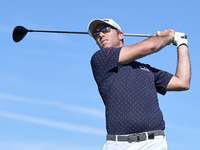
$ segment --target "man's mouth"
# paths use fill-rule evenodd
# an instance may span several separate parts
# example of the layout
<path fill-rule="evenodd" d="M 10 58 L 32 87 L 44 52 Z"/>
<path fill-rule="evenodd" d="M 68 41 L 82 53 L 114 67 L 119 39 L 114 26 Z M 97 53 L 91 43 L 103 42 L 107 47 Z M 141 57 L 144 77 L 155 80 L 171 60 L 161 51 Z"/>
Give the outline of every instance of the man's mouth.
<path fill-rule="evenodd" d="M 101 41 L 101 45 L 102 44 L 109 39 L 104 39 Z"/>

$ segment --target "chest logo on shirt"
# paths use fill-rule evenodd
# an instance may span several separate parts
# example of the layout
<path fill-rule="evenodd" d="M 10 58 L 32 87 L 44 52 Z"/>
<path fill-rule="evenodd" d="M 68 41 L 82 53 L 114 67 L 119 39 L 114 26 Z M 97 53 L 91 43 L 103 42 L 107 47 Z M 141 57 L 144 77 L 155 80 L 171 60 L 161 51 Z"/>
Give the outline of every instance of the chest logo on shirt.
<path fill-rule="evenodd" d="M 145 66 L 140 66 L 142 65 L 139 66 L 141 70 L 148 71 L 150 70 Z"/>

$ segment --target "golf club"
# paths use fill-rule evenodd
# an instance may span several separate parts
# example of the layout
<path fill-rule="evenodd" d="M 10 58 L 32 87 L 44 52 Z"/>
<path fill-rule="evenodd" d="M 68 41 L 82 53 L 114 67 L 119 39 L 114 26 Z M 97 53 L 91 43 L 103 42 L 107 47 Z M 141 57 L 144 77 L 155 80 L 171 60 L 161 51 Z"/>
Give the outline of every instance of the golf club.
<path fill-rule="evenodd" d="M 39 30 L 29 30 L 22 26 L 16 26 L 13 31 L 13 32 L 12 36 L 14 41 L 17 42 L 21 41 L 26 35 L 29 32 L 39 32 L 54 33 L 62 33 L 77 34 L 88 34 L 88 32 L 80 32 L 64 31 L 55 31 Z M 129 36 L 144 37 L 150 37 L 155 36 L 157 35 L 151 34 L 124 34 L 124 36 Z"/>
<path fill-rule="evenodd" d="M 62 33 L 77 34 L 88 34 L 88 32 L 80 32 L 64 31 L 55 31 L 39 30 L 29 30 L 22 26 L 16 26 L 13 31 L 13 32 L 12 36 L 14 41 L 17 42 L 21 41 L 24 38 L 28 32 L 39 32 L 54 33 Z M 143 37 L 149 37 L 158 36 L 155 34 L 124 34 L 124 36 L 128 36 Z M 186 38 L 187 38 L 187 36 L 183 37 Z"/>

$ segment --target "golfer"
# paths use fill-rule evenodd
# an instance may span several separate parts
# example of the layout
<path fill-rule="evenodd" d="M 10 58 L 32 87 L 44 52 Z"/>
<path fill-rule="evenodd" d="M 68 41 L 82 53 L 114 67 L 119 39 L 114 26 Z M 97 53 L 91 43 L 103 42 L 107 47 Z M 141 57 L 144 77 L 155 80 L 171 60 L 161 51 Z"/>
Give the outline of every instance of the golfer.
<path fill-rule="evenodd" d="M 157 93 L 165 95 L 167 91 L 182 91 L 190 89 L 190 82 L 191 72 L 189 56 L 188 52 L 187 39 L 184 38 L 185 34 L 173 30 L 157 31 L 157 36 L 149 38 L 139 43 L 128 46 L 124 46 L 123 41 L 123 33 L 119 25 L 111 19 L 94 19 L 88 26 L 88 33 L 93 37 L 100 48 L 91 58 L 91 63 L 93 74 L 101 96 L 105 105 L 106 113 L 106 118 L 107 140 L 104 146 L 104 150 L 167 150 L 167 144 L 164 131 L 165 127 L 165 123 L 163 119 L 163 115 L 159 107 Z M 172 42 L 177 48 L 178 61 L 176 73 L 175 75 L 162 70 L 157 69 L 149 65 L 138 62 L 137 59 L 141 58 L 154 53 L 158 52 L 166 46 L 171 44 Z"/>

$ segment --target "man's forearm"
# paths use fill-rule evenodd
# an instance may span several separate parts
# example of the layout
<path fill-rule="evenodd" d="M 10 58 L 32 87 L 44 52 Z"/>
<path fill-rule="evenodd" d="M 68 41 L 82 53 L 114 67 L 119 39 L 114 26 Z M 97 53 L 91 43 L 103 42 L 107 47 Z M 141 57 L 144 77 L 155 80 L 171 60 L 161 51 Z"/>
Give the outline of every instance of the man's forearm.
<path fill-rule="evenodd" d="M 172 40 L 173 42 L 173 37 L 170 35 L 162 35 L 164 36 L 160 36 L 152 37 L 141 42 L 137 44 L 132 45 L 123 47 L 120 53 L 119 59 L 119 63 L 122 64 L 126 64 L 131 62 L 137 59 L 144 57 L 153 53 L 155 53 L 159 51 L 167 45 L 171 44 Z"/>
<path fill-rule="evenodd" d="M 188 47 L 186 45 L 183 45 L 179 46 L 177 50 L 178 52 L 178 62 L 177 67 L 176 74 L 175 76 L 181 80 L 185 85 L 186 89 L 189 89 L 190 85 L 191 72 L 191 68 L 189 56 Z"/>
<path fill-rule="evenodd" d="M 163 35 L 165 36 L 161 36 L 153 37 L 148 39 L 150 44 L 153 44 L 149 47 L 151 47 L 150 50 L 151 52 L 149 53 L 155 53 L 159 51 L 166 46 L 171 44 L 173 40 L 173 37 L 170 35 Z"/>

